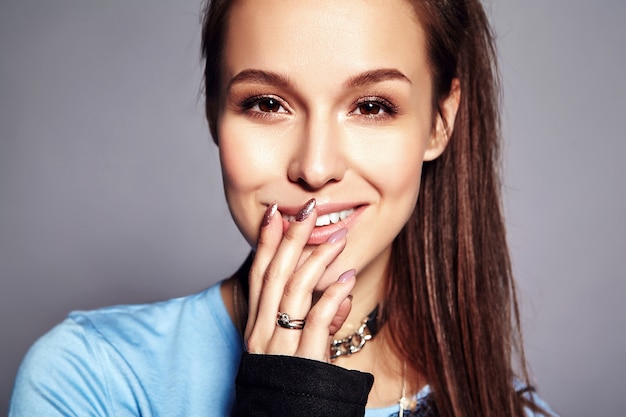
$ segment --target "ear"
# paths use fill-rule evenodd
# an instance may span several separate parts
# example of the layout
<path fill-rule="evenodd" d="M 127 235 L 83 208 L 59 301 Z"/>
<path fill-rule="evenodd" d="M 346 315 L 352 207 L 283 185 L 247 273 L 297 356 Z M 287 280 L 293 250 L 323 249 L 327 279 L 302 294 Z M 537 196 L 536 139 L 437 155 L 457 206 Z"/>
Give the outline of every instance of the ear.
<path fill-rule="evenodd" d="M 424 155 L 424 161 L 430 161 L 435 159 L 441 155 L 445 149 L 448 143 L 453 130 L 461 96 L 461 89 L 459 80 L 456 78 L 452 80 L 449 94 L 439 102 L 439 110 L 436 116 L 429 143 Z"/>

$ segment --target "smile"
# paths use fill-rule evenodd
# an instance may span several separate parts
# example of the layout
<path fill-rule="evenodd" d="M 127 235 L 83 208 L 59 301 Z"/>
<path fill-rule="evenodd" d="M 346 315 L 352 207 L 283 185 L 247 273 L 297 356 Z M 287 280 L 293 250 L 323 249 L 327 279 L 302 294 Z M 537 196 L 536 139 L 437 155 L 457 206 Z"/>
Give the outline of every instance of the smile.
<path fill-rule="evenodd" d="M 325 226 L 338 223 L 343 220 L 344 220 L 352 214 L 354 213 L 354 209 L 352 208 L 347 210 L 343 210 L 318 216 L 315 225 L 316 227 Z M 291 223 L 295 221 L 295 216 L 283 215 L 284 219 Z"/>

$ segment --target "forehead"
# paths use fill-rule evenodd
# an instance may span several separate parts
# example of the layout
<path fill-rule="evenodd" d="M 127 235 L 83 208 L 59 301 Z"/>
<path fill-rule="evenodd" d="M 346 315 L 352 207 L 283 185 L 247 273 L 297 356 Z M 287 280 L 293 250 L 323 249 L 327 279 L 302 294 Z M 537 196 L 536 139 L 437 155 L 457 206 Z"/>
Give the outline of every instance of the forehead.
<path fill-rule="evenodd" d="M 395 68 L 411 77 L 421 76 L 426 68 L 425 35 L 412 7 L 406 0 L 299 0 L 295 1 L 275 0 L 241 0 L 235 2 L 229 16 L 224 54 L 225 74 L 227 79 L 247 68 L 267 69 L 296 76 L 300 73 L 318 72 L 328 78 L 340 77 L 375 68 Z"/>

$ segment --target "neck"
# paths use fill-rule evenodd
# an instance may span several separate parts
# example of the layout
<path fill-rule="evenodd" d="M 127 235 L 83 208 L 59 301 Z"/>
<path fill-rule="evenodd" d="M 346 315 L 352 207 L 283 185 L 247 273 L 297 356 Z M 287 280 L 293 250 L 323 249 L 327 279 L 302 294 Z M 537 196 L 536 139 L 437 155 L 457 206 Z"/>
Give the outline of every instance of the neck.
<path fill-rule="evenodd" d="M 335 338 L 343 338 L 351 334 L 357 330 L 362 323 L 363 319 L 369 315 L 374 308 L 383 302 L 385 293 L 387 271 L 387 267 L 389 256 L 384 252 L 378 259 L 371 263 L 365 268 L 357 272 L 357 276 L 356 283 L 352 292 L 352 308 L 347 318 L 342 326 L 335 335 Z"/>

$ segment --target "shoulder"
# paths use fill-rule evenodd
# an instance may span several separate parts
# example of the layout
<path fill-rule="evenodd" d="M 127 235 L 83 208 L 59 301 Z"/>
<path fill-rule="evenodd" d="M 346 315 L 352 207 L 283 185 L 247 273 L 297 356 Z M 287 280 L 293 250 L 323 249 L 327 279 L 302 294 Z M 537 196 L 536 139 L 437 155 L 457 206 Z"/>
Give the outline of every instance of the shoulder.
<path fill-rule="evenodd" d="M 127 405 L 152 410 L 168 397 L 161 382 L 166 379 L 170 388 L 177 385 L 183 389 L 203 378 L 207 370 L 191 368 L 195 357 L 206 359 L 216 367 L 212 371 L 231 373 L 240 352 L 240 341 L 221 298 L 218 283 L 203 292 L 189 296 L 150 304 L 116 306 L 90 311 L 77 311 L 42 337 L 31 347 L 19 370 L 12 400 L 12 415 L 48 415 L 48 406 L 55 409 L 82 410 L 88 415 L 101 414 Z M 221 361 L 211 359 L 219 351 Z"/>
<path fill-rule="evenodd" d="M 118 346 L 128 345 L 132 347 L 142 346 L 143 350 L 157 342 L 184 337 L 192 342 L 195 337 L 202 335 L 197 330 L 199 322 L 214 326 L 216 331 L 223 333 L 226 338 L 233 335 L 228 331 L 231 326 L 219 290 L 220 284 L 216 284 L 201 292 L 188 296 L 147 304 L 113 306 L 91 311 L 75 311 L 70 313 L 66 321 L 61 324 L 61 328 L 77 326 L 91 339 L 101 339 L 113 345 Z"/>

